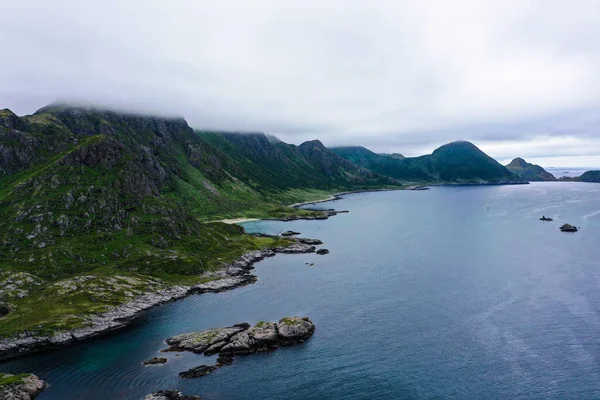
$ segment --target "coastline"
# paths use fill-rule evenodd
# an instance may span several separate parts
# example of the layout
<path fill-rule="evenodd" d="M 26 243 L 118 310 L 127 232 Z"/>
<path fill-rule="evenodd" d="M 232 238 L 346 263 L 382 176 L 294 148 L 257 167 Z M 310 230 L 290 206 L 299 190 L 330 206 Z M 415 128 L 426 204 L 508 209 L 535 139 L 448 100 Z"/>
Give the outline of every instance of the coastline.
<path fill-rule="evenodd" d="M 393 191 L 410 190 L 409 187 L 402 186 L 404 187 L 392 188 L 368 189 L 341 192 L 335 193 L 331 195 L 327 198 L 318 200 L 296 203 L 289 205 L 289 207 L 296 208 L 303 207 L 301 206 L 316 204 L 325 202 L 341 200 L 344 195 L 361 193 L 376 192 L 389 191 Z"/>
<path fill-rule="evenodd" d="M 246 222 L 257 221 L 261 219 L 255 218 L 233 218 L 231 219 L 224 219 L 217 221 L 227 224 L 237 224 Z"/>
<path fill-rule="evenodd" d="M 287 246 L 253 251 L 245 253 L 237 259 L 216 271 L 207 273 L 200 277 L 215 278 L 207 282 L 189 286 L 176 285 L 158 292 L 147 292 L 129 302 L 114 307 L 102 313 L 88 317 L 89 326 L 72 330 L 58 331 L 50 335 L 29 335 L 25 333 L 13 338 L 0 339 L 0 362 L 42 351 L 55 349 L 78 342 L 83 342 L 124 328 L 147 311 L 166 303 L 181 299 L 193 294 L 212 293 L 231 290 L 244 285 L 255 283 L 258 278 L 249 272 L 254 268 L 254 264 L 268 257 L 272 257 L 279 253 L 292 254 L 311 253 L 317 251 L 315 246 L 302 243 L 296 238 L 293 243 Z"/>

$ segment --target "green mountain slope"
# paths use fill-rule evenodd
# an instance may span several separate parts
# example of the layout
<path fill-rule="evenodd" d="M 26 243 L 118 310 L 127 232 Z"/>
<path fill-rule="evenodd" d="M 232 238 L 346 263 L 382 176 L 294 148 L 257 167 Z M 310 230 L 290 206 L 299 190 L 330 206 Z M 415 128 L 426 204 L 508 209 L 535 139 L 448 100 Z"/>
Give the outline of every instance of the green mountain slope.
<path fill-rule="evenodd" d="M 527 162 L 521 158 L 514 158 L 506 167 L 507 169 L 516 175 L 526 180 L 531 181 L 552 181 L 556 180 L 556 177 L 542 168 L 541 166 L 533 164 Z"/>
<path fill-rule="evenodd" d="M 318 199 L 334 191 L 373 188 L 398 184 L 390 178 L 377 175 L 343 159 L 316 143 L 294 146 L 268 139 L 262 134 L 250 135 L 194 132 L 183 119 L 150 117 L 66 106 L 48 106 L 30 116 L 18 117 L 7 109 L 0 112 L 0 282 L 31 282 L 24 296 L 22 289 L 0 290 L 0 309 L 15 308 L 0 322 L 0 336 L 25 329 L 55 329 L 81 323 L 81 313 L 104 310 L 129 298 L 113 287 L 110 296 L 98 297 L 78 289 L 70 294 L 52 289 L 59 285 L 71 286 L 73 277 L 85 280 L 124 276 L 137 279 L 140 291 L 158 277 L 165 282 L 197 283 L 202 273 L 212 270 L 250 250 L 279 245 L 286 241 L 243 235 L 239 227 L 218 223 L 203 223 L 221 217 L 244 216 L 277 216 L 296 211 L 283 206 L 292 202 Z"/>
<path fill-rule="evenodd" d="M 600 170 L 590 170 L 592 171 L 587 171 L 578 178 L 577 179 L 578 181 L 599 183 L 600 181 Z"/>
<path fill-rule="evenodd" d="M 405 182 L 420 183 L 480 184 L 525 183 L 526 181 L 516 176 L 471 143 L 463 141 L 458 141 L 447 144 L 436 149 L 432 154 L 418 157 L 400 159 L 376 154 L 362 147 L 347 147 L 331 149 L 337 154 L 374 172 L 392 177 Z"/>

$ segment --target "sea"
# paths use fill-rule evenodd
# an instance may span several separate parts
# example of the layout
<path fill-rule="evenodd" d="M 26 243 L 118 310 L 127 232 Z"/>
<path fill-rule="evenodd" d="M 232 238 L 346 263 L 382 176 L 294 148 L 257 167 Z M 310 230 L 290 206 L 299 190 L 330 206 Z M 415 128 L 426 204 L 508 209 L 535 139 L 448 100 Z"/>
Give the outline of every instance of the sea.
<path fill-rule="evenodd" d="M 208 400 L 245 399 L 600 399 L 600 184 L 569 182 L 545 182 L 526 185 L 437 187 L 424 191 L 389 191 L 345 195 L 343 199 L 314 206 L 350 211 L 321 221 L 256 221 L 243 224 L 247 231 L 276 234 L 289 230 L 301 232 L 300 236 L 321 239 L 330 254 L 278 255 L 256 264 L 257 283 L 227 292 L 195 295 L 150 310 L 127 329 L 99 339 L 2 363 L 0 372 L 33 372 L 50 384 L 38 400 L 99 399 L 140 399 L 156 390 L 173 389 Z M 214 363 L 215 358 L 193 353 L 160 353 L 166 346 L 165 339 L 173 335 L 243 322 L 274 321 L 291 315 L 309 316 L 316 326 L 315 335 L 303 344 L 267 353 L 236 357 L 234 363 L 199 379 L 178 379 L 178 373 L 199 365 Z M 143 366 L 142 362 L 157 355 L 169 358 L 165 365 Z M 558 228 L 566 222 L 581 228 L 575 233 L 563 233 Z M 551 223 L 538 220 L 542 216 L 554 218 Z"/>

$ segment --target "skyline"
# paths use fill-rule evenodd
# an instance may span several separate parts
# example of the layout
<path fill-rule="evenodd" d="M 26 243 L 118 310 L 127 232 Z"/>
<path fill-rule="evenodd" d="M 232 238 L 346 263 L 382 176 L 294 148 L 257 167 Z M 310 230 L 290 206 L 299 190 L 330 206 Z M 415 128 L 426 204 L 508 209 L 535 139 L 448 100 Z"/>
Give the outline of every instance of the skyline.
<path fill-rule="evenodd" d="M 260 131 L 294 144 L 317 138 L 327 146 L 360 145 L 376 152 L 398 152 L 410 157 L 425 154 L 453 140 L 469 140 L 503 164 L 518 156 L 545 167 L 600 167 L 600 138 L 597 132 L 600 95 L 600 47 L 592 38 L 600 36 L 600 4 L 594 1 L 576 1 L 567 5 L 558 1 L 497 2 L 464 0 L 447 4 L 438 2 L 330 1 L 322 3 L 266 0 L 247 2 L 174 1 L 168 4 L 154 1 L 93 1 L 82 3 L 53 0 L 40 3 L 28 0 L 5 5 L 0 20 L 0 34 L 7 39 L 5 53 L 12 57 L 0 66 L 5 82 L 0 89 L 0 104 L 22 116 L 55 101 L 94 103 L 109 108 L 154 114 L 183 116 L 194 129 Z"/>

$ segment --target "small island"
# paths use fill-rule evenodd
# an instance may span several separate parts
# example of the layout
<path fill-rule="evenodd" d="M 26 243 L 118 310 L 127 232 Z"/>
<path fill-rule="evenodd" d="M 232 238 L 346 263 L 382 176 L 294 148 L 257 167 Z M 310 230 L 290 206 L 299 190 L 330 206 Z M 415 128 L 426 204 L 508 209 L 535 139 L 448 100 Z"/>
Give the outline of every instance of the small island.
<path fill-rule="evenodd" d="M 574 226 L 567 223 L 566 223 L 560 227 L 560 230 L 563 232 L 577 232 L 578 230 L 578 228 Z"/>
<path fill-rule="evenodd" d="M 206 355 L 220 354 L 215 365 L 201 365 L 180 373 L 180 378 L 195 378 L 204 376 L 225 365 L 233 363 L 233 356 L 272 351 L 281 346 L 289 346 L 302 343 L 313 335 L 315 326 L 308 317 L 291 316 L 280 319 L 278 323 L 272 322 L 260 322 L 252 327 L 247 323 L 242 323 L 227 327 L 211 329 L 203 331 L 183 334 L 172 337 L 166 340 L 170 347 L 162 351 L 189 351 Z"/>
<path fill-rule="evenodd" d="M 542 221 L 553 221 L 553 219 L 548 217 L 543 216 L 539 219 Z"/>

